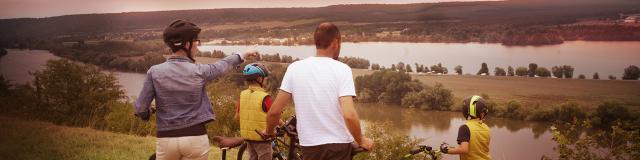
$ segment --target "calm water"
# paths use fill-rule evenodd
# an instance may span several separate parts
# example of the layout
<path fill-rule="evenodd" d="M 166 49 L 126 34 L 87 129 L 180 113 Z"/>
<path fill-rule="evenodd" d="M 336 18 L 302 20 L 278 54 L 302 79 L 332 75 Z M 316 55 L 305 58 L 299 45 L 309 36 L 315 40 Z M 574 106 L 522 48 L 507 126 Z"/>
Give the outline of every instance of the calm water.
<path fill-rule="evenodd" d="M 412 137 L 423 139 L 422 144 L 434 146 L 439 146 L 443 141 L 457 147 L 456 140 L 459 127 L 465 123 L 462 113 L 456 112 L 426 111 L 418 109 L 411 109 L 379 104 L 361 104 L 355 103 L 358 113 L 362 120 L 376 122 L 390 122 L 394 128 L 391 132 L 403 133 Z M 521 160 L 534 159 L 540 159 L 541 155 L 556 156 L 553 149 L 556 145 L 549 130 L 550 125 L 546 123 L 531 122 L 502 119 L 489 119 L 486 123 L 491 127 L 491 134 L 490 153 L 493 159 Z M 458 156 L 446 156 L 445 159 L 458 159 Z"/>
<path fill-rule="evenodd" d="M 375 63 L 379 63 L 387 66 L 397 62 L 431 64 L 442 62 L 451 70 L 455 65 L 460 64 L 464 66 L 465 73 L 475 73 L 479 68 L 479 61 L 487 62 L 491 69 L 496 63 L 503 66 L 519 64 L 523 66 L 531 62 L 535 62 L 542 66 L 550 66 L 560 64 L 570 64 L 576 68 L 576 75 L 585 73 L 589 78 L 593 71 L 599 72 L 601 76 L 612 74 L 620 75 L 624 68 L 631 64 L 640 65 L 640 42 L 568 42 L 560 45 L 537 47 L 507 47 L 496 44 L 453 44 L 431 43 L 424 44 L 414 43 L 347 43 L 343 45 L 342 55 L 364 57 Z M 455 145 L 458 127 L 465 123 L 460 113 L 454 112 L 441 112 L 427 111 L 374 104 L 357 104 L 357 108 L 361 117 L 364 121 L 391 122 L 395 129 L 389 132 L 396 132 L 423 139 L 422 144 L 437 146 L 443 142 Z M 486 122 L 491 128 L 491 154 L 494 159 L 538 159 L 543 155 L 549 155 L 554 156 L 552 136 L 549 131 L 549 124 L 541 123 L 499 119 L 490 119 Z M 0 60 L 0 72 L 15 83 L 25 83 L 31 81 L 32 77 L 27 73 L 42 69 L 47 60 L 59 58 L 46 51 L 9 50 L 9 54 Z M 201 50 L 219 49 L 229 53 L 251 49 L 256 49 L 265 53 L 277 53 L 286 54 L 301 58 L 312 56 L 314 52 L 313 46 L 202 46 Z M 134 73 L 114 72 L 126 92 L 126 96 L 137 96 L 141 88 L 144 74 Z M 457 156 L 447 156 L 446 159 L 457 159 Z"/>
<path fill-rule="evenodd" d="M 480 68 L 482 62 L 487 62 L 492 75 L 495 67 L 502 67 L 506 70 L 507 66 L 523 66 L 527 67 L 529 63 L 535 63 L 550 70 L 553 65 L 572 65 L 575 69 L 573 77 L 577 78 L 579 74 L 583 74 L 590 78 L 597 71 L 602 78 L 612 74 L 620 78 L 625 68 L 631 65 L 640 65 L 640 42 L 604 42 L 570 41 L 560 45 L 512 47 L 495 44 L 469 43 L 400 43 L 378 42 L 354 43 L 342 43 L 341 56 L 354 56 L 368 59 L 372 63 L 377 63 L 388 67 L 399 62 L 410 64 L 414 67 L 414 62 L 430 66 L 442 62 L 443 66 L 447 67 L 450 73 L 454 73 L 453 68 L 457 65 L 462 65 L 464 73 L 475 74 Z M 254 49 L 264 53 L 272 54 L 279 53 L 299 58 L 303 58 L 315 55 L 315 46 L 223 46 L 213 45 L 200 47 L 200 51 L 221 50 L 228 54 L 236 52 Z"/>

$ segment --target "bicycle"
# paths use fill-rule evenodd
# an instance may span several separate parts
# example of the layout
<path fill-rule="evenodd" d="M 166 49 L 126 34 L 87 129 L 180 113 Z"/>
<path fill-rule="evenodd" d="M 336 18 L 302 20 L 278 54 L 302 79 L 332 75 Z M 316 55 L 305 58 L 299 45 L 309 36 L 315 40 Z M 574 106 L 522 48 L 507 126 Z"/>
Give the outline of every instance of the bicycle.
<path fill-rule="evenodd" d="M 429 160 L 438 160 L 442 159 L 442 155 L 443 153 L 439 150 L 434 150 L 431 146 L 425 145 L 420 145 L 419 144 L 418 149 L 410 150 L 408 155 L 407 153 L 404 157 L 403 155 L 403 159 L 413 159 L 415 155 L 419 154 L 424 153 L 424 158 L 422 159 Z M 442 146 L 443 145 L 448 146 L 447 142 L 440 145 Z"/>

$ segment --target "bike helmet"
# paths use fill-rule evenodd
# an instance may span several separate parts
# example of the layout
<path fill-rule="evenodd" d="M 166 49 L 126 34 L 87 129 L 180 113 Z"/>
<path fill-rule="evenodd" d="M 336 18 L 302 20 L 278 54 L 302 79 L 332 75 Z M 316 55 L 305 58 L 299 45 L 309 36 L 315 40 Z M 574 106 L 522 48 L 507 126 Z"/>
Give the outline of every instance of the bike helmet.
<path fill-rule="evenodd" d="M 267 68 L 263 65 L 259 63 L 252 63 L 245 66 L 243 72 L 243 76 L 248 79 L 255 79 L 259 77 L 265 77 L 269 76 L 269 72 Z"/>
<path fill-rule="evenodd" d="M 463 114 L 466 119 L 473 118 L 479 118 L 480 114 L 484 113 L 485 117 L 488 113 L 488 109 L 485 101 L 481 96 L 475 95 L 465 99 L 463 102 L 462 111 Z"/>
<path fill-rule="evenodd" d="M 186 47 L 186 42 L 192 43 L 198 38 L 198 34 L 201 32 L 201 28 L 190 22 L 183 20 L 174 20 L 168 27 L 166 27 L 163 33 L 163 39 L 166 45 L 171 48 L 172 52 L 176 52 L 180 50 L 183 50 L 188 53 L 188 58 L 195 62 L 195 60 L 191 54 L 191 45 Z"/>

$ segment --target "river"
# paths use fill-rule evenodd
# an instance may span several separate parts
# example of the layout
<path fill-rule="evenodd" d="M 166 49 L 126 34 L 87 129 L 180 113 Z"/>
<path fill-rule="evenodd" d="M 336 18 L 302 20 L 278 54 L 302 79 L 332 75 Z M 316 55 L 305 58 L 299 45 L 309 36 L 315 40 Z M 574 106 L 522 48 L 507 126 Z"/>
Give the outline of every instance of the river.
<path fill-rule="evenodd" d="M 495 44 L 486 44 L 470 43 L 464 44 L 424 43 L 345 43 L 342 47 L 342 55 L 363 57 L 377 63 L 388 66 L 399 61 L 410 63 L 432 64 L 441 62 L 451 70 L 455 65 L 460 64 L 464 66 L 465 73 L 473 73 L 478 70 L 481 62 L 487 62 L 491 70 L 495 64 L 505 67 L 509 65 L 525 66 L 532 61 L 549 68 L 553 65 L 567 64 L 572 65 L 576 68 L 576 75 L 584 74 L 589 77 L 594 72 L 599 72 L 602 76 L 613 74 L 620 77 L 624 68 L 631 64 L 638 65 L 640 57 L 640 42 L 579 42 L 569 42 L 559 45 L 536 47 L 508 47 Z M 464 123 L 461 113 L 456 112 L 448 112 L 428 111 L 378 104 L 355 104 L 363 121 L 382 122 L 390 122 L 394 128 L 391 132 L 396 132 L 423 139 L 422 144 L 437 146 L 443 142 L 455 145 L 458 127 Z M 543 155 L 556 155 L 553 150 L 555 143 L 549 130 L 549 124 L 505 119 L 490 119 L 486 122 L 491 128 L 491 154 L 494 159 L 539 159 Z M 24 83 L 28 82 L 33 78 L 27 73 L 42 69 L 47 60 L 59 58 L 46 51 L 30 50 L 9 50 L 9 54 L 0 59 L 0 70 L 2 74 L 15 83 Z M 305 58 L 314 54 L 313 46 L 200 46 L 201 50 L 210 50 L 217 49 L 229 53 L 251 49 L 256 49 L 265 53 L 279 53 L 301 58 Z M 145 74 L 135 73 L 113 72 L 125 90 L 127 96 L 136 96 L 140 90 Z M 446 156 L 445 159 L 457 159 L 457 156 Z"/>
<path fill-rule="evenodd" d="M 622 77 L 624 69 L 630 65 L 640 65 L 640 42 L 605 42 L 583 41 L 568 41 L 558 45 L 534 46 L 506 46 L 499 44 L 475 43 L 411 43 L 379 42 L 345 43 L 341 44 L 341 56 L 354 56 L 368 59 L 372 63 L 376 63 L 388 67 L 399 62 L 410 64 L 415 71 L 414 63 L 424 64 L 426 66 L 434 65 L 440 62 L 448 69 L 449 73 L 453 74 L 455 65 L 462 65 L 464 74 L 473 74 L 477 73 L 483 62 L 487 63 L 492 76 L 495 67 L 501 67 L 505 69 L 511 65 L 514 69 L 518 66 L 528 67 L 528 63 L 536 63 L 541 67 L 545 67 L 550 70 L 552 66 L 563 65 L 570 65 L 575 68 L 574 78 L 581 74 L 591 78 L 594 73 L 598 72 L 601 78 L 606 78 L 609 74 L 618 77 Z M 303 58 L 315 55 L 315 46 L 268 46 L 218 45 L 199 46 L 201 51 L 220 50 L 228 54 L 235 52 L 255 49 L 263 53 L 272 54 L 278 53 L 292 56 L 296 58 Z"/>

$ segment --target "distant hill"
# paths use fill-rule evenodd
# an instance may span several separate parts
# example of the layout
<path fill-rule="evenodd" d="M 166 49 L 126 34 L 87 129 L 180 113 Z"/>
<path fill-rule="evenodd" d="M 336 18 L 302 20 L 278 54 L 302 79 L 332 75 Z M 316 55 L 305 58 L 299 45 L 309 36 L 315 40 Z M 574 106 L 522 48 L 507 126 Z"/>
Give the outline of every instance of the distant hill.
<path fill-rule="evenodd" d="M 596 17 L 617 18 L 619 13 L 627 13 L 640 12 L 640 1 L 636 0 L 514 0 L 510 1 L 484 2 L 456 2 L 409 4 L 372 4 L 340 5 L 312 8 L 266 8 L 250 9 L 246 8 L 230 9 L 216 9 L 140 12 L 71 15 L 43 18 L 0 19 L 0 42 L 4 42 L 28 39 L 45 39 L 65 35 L 87 35 L 116 32 L 131 32 L 141 30 L 159 30 L 166 26 L 173 19 L 188 19 L 200 25 L 209 26 L 231 23 L 242 22 L 271 21 L 289 21 L 305 19 L 321 19 L 325 21 L 342 21 L 354 23 L 360 22 L 367 23 L 416 21 L 421 22 L 452 20 L 467 24 L 486 25 L 500 24 L 517 26 L 562 24 L 574 22 L 578 19 Z"/>

